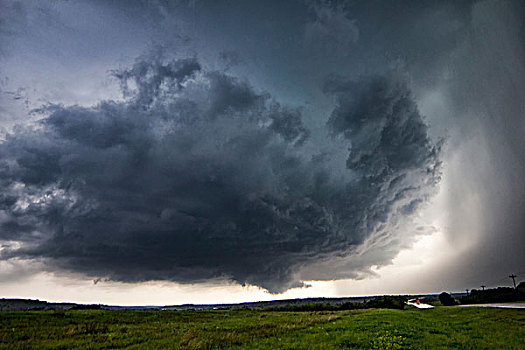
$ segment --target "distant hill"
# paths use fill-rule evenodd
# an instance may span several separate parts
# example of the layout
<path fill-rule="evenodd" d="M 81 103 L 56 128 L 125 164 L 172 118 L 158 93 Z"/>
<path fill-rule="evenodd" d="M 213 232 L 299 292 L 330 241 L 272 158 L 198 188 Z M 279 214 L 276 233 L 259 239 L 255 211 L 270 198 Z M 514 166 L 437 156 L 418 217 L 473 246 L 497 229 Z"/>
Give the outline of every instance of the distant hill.
<path fill-rule="evenodd" d="M 362 303 L 376 299 L 385 296 L 367 296 L 365 297 L 318 298 L 292 299 L 254 302 L 222 304 L 189 304 L 158 306 L 122 306 L 95 304 L 57 303 L 52 303 L 40 300 L 22 299 L 0 299 L 0 311 L 16 311 L 39 310 L 58 310 L 81 309 L 101 309 L 112 310 L 116 309 L 151 310 L 206 310 L 215 309 L 220 310 L 246 308 L 276 308 L 290 306 L 295 306 L 313 304 L 319 304 L 338 305 L 346 303 Z M 438 294 L 430 294 L 428 295 L 412 295 L 396 296 L 408 299 L 416 297 L 424 297 L 428 300 L 438 300 Z"/>
<path fill-rule="evenodd" d="M 70 309 L 77 304 L 71 303 L 50 303 L 45 301 L 25 299 L 0 299 L 0 311 L 11 311 L 34 310 L 65 310 Z"/>

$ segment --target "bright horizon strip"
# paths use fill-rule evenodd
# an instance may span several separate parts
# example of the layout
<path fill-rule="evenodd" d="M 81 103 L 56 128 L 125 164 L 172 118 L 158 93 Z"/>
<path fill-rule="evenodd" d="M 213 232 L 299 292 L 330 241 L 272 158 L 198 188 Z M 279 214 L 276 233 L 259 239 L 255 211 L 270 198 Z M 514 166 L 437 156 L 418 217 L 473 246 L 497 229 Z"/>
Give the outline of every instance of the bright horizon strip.
<path fill-rule="evenodd" d="M 443 291 L 426 289 L 421 283 L 413 284 L 423 279 L 417 274 L 443 258 L 439 253 L 447 244 L 442 234 L 435 233 L 432 235 L 420 237 L 411 249 L 404 250 L 396 257 L 391 265 L 373 269 L 380 277 L 357 280 L 319 281 L 305 281 L 312 287 L 299 289 L 295 288 L 281 294 L 271 294 L 257 287 L 252 286 L 199 284 L 185 285 L 169 282 L 149 282 L 134 284 L 106 281 L 100 281 L 95 284 L 93 280 L 61 276 L 48 273 L 38 273 L 15 285 L 0 284 L 2 291 L 2 298 L 40 299 L 50 302 L 65 302 L 130 306 L 147 305 L 156 306 L 186 304 L 222 304 L 318 297 L 353 297 L 383 295 L 434 294 Z M 424 254 L 425 258 L 414 260 L 414 253 Z"/>

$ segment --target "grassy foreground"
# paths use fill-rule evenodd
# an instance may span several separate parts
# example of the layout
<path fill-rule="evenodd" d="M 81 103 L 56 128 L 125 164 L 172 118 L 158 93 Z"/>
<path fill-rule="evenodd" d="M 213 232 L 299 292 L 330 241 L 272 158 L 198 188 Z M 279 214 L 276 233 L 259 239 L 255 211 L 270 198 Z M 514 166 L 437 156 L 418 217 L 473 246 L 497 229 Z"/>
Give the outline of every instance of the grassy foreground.
<path fill-rule="evenodd" d="M 203 349 L 226 348 L 270 349 L 342 349 L 347 348 L 370 349 L 446 349 L 450 348 L 469 349 L 525 349 L 525 310 L 475 308 L 439 307 L 432 310 L 403 310 L 375 309 L 344 311 L 302 312 L 287 312 L 247 310 L 213 311 L 108 311 L 100 310 L 0 312 L 0 349 L 63 348 L 101 349 L 105 348 L 156 349 Z"/>

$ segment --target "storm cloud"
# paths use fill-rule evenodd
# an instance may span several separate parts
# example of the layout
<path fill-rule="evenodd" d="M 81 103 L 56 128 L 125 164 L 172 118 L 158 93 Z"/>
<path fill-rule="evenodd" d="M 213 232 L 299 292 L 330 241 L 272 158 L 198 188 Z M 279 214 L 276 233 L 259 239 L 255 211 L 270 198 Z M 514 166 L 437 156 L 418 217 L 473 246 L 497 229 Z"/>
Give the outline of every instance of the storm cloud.
<path fill-rule="evenodd" d="M 286 105 L 270 92 L 257 90 L 247 81 L 221 71 L 208 68 L 196 58 L 168 59 L 156 54 L 142 56 L 132 67 L 114 70 L 112 74 L 120 83 L 123 98 L 102 101 L 90 107 L 74 105 L 48 105 L 41 111 L 44 116 L 37 124 L 15 127 L 0 144 L 0 239 L 18 243 L 3 247 L 1 259 L 39 259 L 49 269 L 79 272 L 93 277 L 130 282 L 153 280 L 170 280 L 184 283 L 221 279 L 254 285 L 276 292 L 303 285 L 302 281 L 320 277 L 307 270 L 313 265 L 365 256 L 373 240 L 385 239 L 391 252 L 377 259 L 365 259 L 344 271 L 328 272 L 322 279 L 353 277 L 357 272 L 389 261 L 402 246 L 396 236 L 399 223 L 408 219 L 433 194 L 440 179 L 440 145 L 432 142 L 406 81 L 395 74 L 374 75 L 354 80 L 339 76 L 327 77 L 323 90 L 335 103 L 331 114 L 318 117 L 325 122 L 324 130 L 311 130 L 304 122 L 302 107 Z"/>

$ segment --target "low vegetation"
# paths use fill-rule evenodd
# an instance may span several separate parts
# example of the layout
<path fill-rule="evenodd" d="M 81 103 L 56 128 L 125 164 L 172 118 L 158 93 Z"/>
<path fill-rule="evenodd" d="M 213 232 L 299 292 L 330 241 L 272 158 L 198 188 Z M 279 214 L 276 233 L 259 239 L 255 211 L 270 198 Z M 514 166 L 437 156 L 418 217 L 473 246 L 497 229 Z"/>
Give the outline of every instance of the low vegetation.
<path fill-rule="evenodd" d="M 448 349 L 452 348 L 473 349 L 517 349 L 523 346 L 525 335 L 525 313 L 521 310 L 474 308 L 438 307 L 432 310 L 400 309 L 371 309 L 324 311 L 300 311 L 239 310 L 175 311 L 85 310 L 53 311 L 18 311 L 0 312 L 0 349 L 67 349 L 74 348 L 91 349 L 114 348 L 143 349 L 218 349 L 222 348 L 277 349 L 418 349 L 425 348 Z"/>

